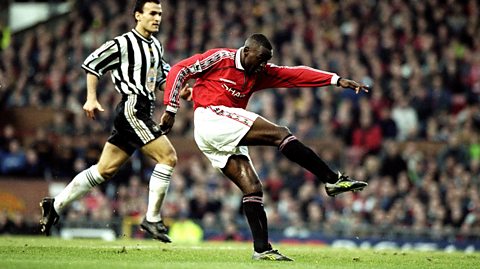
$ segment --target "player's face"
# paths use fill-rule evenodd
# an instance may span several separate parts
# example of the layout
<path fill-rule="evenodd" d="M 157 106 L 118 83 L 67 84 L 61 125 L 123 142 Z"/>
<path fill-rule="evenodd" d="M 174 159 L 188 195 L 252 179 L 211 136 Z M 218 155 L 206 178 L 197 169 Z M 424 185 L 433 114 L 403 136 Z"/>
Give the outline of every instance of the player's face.
<path fill-rule="evenodd" d="M 137 21 L 137 28 L 142 32 L 149 34 L 159 31 L 159 27 L 161 22 L 162 8 L 161 4 L 157 4 L 152 2 L 146 2 L 143 8 L 143 13 L 136 12 L 135 17 Z"/>
<path fill-rule="evenodd" d="M 262 71 L 265 67 L 267 63 L 272 57 L 272 51 L 264 47 L 260 46 L 251 46 L 253 47 L 249 47 L 245 56 L 244 62 L 245 66 L 244 67 L 247 73 L 250 74 L 258 73 Z"/>

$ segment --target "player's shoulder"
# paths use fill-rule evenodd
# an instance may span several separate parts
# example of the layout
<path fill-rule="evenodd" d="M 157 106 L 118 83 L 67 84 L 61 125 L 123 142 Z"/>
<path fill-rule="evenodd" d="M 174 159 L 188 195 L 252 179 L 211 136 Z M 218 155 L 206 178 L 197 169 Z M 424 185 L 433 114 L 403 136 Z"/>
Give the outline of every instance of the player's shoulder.
<path fill-rule="evenodd" d="M 114 37 L 113 40 L 117 41 L 118 42 L 120 41 L 121 42 L 123 41 L 124 42 L 128 39 L 129 39 L 133 38 L 133 34 L 132 31 L 128 31 L 130 32 L 126 32 L 121 34 Z"/>
<path fill-rule="evenodd" d="M 135 29 L 131 29 L 131 30 L 125 32 L 118 35 L 117 38 L 121 38 L 134 37 L 137 35 Z"/>
<path fill-rule="evenodd" d="M 286 66 L 280 66 L 273 63 L 267 63 L 265 66 L 265 71 L 267 71 L 267 72 L 271 70 L 275 71 L 276 70 L 284 68 Z"/>
<path fill-rule="evenodd" d="M 229 59 L 233 59 L 235 56 L 235 54 L 236 50 L 228 48 L 216 48 L 208 50 L 204 53 L 204 55 L 215 56 L 215 58 Z"/>
<path fill-rule="evenodd" d="M 213 48 L 208 50 L 205 52 L 211 53 L 222 52 L 226 53 L 233 52 L 237 51 L 229 48 Z"/>
<path fill-rule="evenodd" d="M 153 35 L 148 38 L 148 39 L 144 37 L 134 29 L 131 30 L 120 34 L 114 38 L 114 40 L 121 41 L 125 41 L 130 40 L 130 42 L 134 42 L 136 40 L 140 40 L 148 42 L 155 42 L 155 41 L 159 42 L 157 38 L 154 36 Z"/>
<path fill-rule="evenodd" d="M 213 49 L 211 50 L 222 51 L 228 53 L 233 53 L 231 52 L 235 53 L 237 50 L 238 49 L 226 48 L 215 48 L 217 49 Z"/>

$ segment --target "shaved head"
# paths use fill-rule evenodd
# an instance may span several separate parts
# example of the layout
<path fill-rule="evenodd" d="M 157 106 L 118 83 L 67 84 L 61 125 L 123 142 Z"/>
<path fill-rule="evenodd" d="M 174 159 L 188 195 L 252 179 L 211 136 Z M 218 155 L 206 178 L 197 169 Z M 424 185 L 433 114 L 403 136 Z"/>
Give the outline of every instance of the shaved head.
<path fill-rule="evenodd" d="M 265 67 L 268 61 L 272 58 L 273 54 L 273 50 L 272 46 L 270 42 L 266 36 L 262 34 L 254 34 L 247 38 L 244 45 L 243 52 L 241 58 L 241 62 L 243 66 L 248 74 L 258 73 L 262 71 Z"/>
<path fill-rule="evenodd" d="M 253 45 L 261 46 L 269 50 L 272 50 L 273 48 L 270 42 L 266 36 L 265 35 L 256 33 L 257 34 L 252 34 L 245 42 L 245 46 L 255 46 Z"/>

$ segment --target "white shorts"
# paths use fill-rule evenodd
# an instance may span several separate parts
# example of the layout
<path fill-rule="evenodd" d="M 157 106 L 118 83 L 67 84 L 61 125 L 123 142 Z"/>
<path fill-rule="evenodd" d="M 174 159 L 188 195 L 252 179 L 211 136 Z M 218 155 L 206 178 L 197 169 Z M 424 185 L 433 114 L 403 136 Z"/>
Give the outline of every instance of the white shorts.
<path fill-rule="evenodd" d="M 194 138 L 199 148 L 211 162 L 214 168 L 224 168 L 230 156 L 235 155 L 243 155 L 250 159 L 247 146 L 238 146 L 238 144 L 249 130 L 259 115 L 240 108 L 233 108 L 222 106 L 210 106 L 205 108 L 201 107 L 196 108 L 194 112 Z"/>

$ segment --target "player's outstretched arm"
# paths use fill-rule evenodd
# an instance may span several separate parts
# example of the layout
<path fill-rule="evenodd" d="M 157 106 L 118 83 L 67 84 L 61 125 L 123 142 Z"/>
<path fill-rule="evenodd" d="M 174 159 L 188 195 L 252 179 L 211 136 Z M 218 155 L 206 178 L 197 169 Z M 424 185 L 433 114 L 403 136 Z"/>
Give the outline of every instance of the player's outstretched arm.
<path fill-rule="evenodd" d="M 369 92 L 370 88 L 370 86 L 359 83 L 353 80 L 348 79 L 344 78 L 340 78 L 337 83 L 337 85 L 342 87 L 345 88 L 349 88 L 354 89 L 357 95 L 360 91 Z"/>

